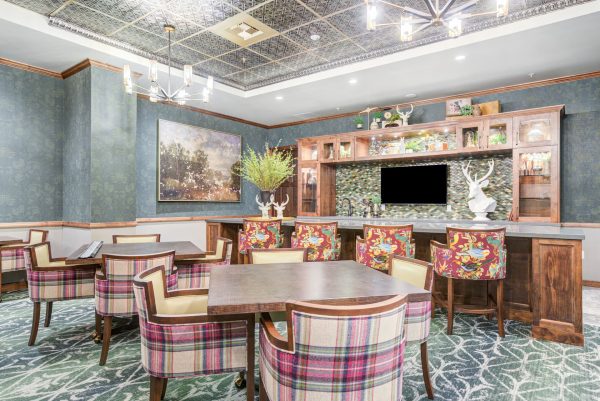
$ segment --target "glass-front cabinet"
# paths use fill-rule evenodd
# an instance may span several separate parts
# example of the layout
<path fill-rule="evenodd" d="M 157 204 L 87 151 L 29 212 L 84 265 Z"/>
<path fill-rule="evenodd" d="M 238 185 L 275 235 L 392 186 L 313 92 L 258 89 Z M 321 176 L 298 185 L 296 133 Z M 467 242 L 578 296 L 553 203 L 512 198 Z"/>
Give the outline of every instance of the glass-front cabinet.
<path fill-rule="evenodd" d="M 347 137 L 339 137 L 337 140 L 337 161 L 353 161 L 355 152 L 354 147 L 354 138 L 349 136 Z"/>
<path fill-rule="evenodd" d="M 310 164 L 301 164 L 299 167 L 299 172 L 298 181 L 300 186 L 298 195 L 299 199 L 299 210 L 302 215 L 317 215 L 318 195 L 318 165 L 313 163 Z"/>
<path fill-rule="evenodd" d="M 515 140 L 514 145 L 518 147 L 541 146 L 556 145 L 558 140 L 559 132 L 559 117 L 558 113 L 543 113 L 530 115 L 514 117 L 513 122 L 515 129 Z"/>
<path fill-rule="evenodd" d="M 482 121 L 475 121 L 473 122 L 460 124 L 457 128 L 457 137 L 461 148 L 465 150 L 474 150 L 481 149 L 483 133 L 483 125 L 484 125 Z"/>
<path fill-rule="evenodd" d="M 320 155 L 319 160 L 322 162 L 332 162 L 336 161 L 336 137 L 327 137 L 319 141 L 319 149 Z"/>
<path fill-rule="evenodd" d="M 318 150 L 318 144 L 317 140 L 302 139 L 298 141 L 298 156 L 300 161 L 319 161 Z"/>
<path fill-rule="evenodd" d="M 519 221 L 557 221 L 559 212 L 559 164 L 557 147 L 552 145 L 547 147 L 536 147 L 525 149 L 515 149 L 513 155 L 513 212 Z"/>
<path fill-rule="evenodd" d="M 511 149 L 513 146 L 512 133 L 513 127 L 512 122 L 512 118 L 500 118 L 498 119 L 492 119 L 486 120 L 484 125 L 485 139 L 485 149 Z"/>

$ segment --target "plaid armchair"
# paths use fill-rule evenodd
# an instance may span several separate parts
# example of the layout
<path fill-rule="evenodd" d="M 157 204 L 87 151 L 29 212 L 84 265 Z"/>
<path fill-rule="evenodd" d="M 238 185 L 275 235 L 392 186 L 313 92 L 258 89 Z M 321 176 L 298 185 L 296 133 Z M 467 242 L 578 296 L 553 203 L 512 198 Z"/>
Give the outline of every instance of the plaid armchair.
<path fill-rule="evenodd" d="M 341 239 L 337 232 L 337 222 L 318 223 L 298 222 L 295 225 L 295 230 L 291 238 L 291 242 L 292 248 L 304 248 L 308 249 L 308 261 L 322 261 L 339 260 L 341 251 Z"/>
<path fill-rule="evenodd" d="M 85 298 L 92 298 L 94 294 L 94 276 L 97 265 L 67 265 L 64 258 L 52 258 L 49 241 L 38 244 L 27 246 L 24 250 L 24 259 L 27 276 L 29 297 L 33 303 L 33 315 L 32 326 L 28 346 L 34 346 L 39 326 L 41 303 L 46 302 L 46 314 L 44 327 L 50 326 L 53 302 Z"/>
<path fill-rule="evenodd" d="M 244 219 L 243 224 L 243 229 L 239 231 L 238 240 L 238 252 L 245 257 L 248 253 L 248 249 L 255 248 L 267 249 L 268 248 L 278 248 L 282 247 L 283 239 L 281 228 L 282 220 L 270 220 L 248 219 Z"/>
<path fill-rule="evenodd" d="M 402 381 L 405 340 L 405 321 L 406 298 L 399 296 L 376 304 L 354 306 L 322 305 L 299 302 L 287 304 L 288 338 L 283 338 L 276 329 L 268 314 L 262 314 L 260 336 L 260 354 L 261 400 L 280 401 L 307 400 L 326 400 L 331 401 L 354 400 L 370 401 L 389 400 L 402 400 Z"/>
<path fill-rule="evenodd" d="M 363 238 L 357 237 L 356 242 L 356 260 L 360 263 L 377 270 L 387 270 L 389 266 L 389 262 L 390 256 L 395 255 L 404 256 L 414 258 L 415 252 L 415 243 L 412 237 L 413 225 L 393 226 L 385 226 L 363 225 Z"/>
<path fill-rule="evenodd" d="M 215 252 L 206 254 L 203 258 L 179 260 L 177 261 L 178 289 L 193 288 L 209 288 L 210 276 L 212 268 L 230 264 L 233 246 L 233 242 L 229 239 L 219 237 L 217 239 Z"/>
<path fill-rule="evenodd" d="M 102 337 L 103 343 L 100 359 L 100 366 L 104 365 L 107 360 L 112 330 L 112 317 L 124 317 L 136 315 L 138 310 L 135 301 L 133 290 L 133 279 L 136 274 L 158 266 L 165 266 L 167 285 L 169 289 L 177 289 L 177 275 L 174 268 L 174 251 L 147 255 L 129 256 L 103 254 L 103 266 L 95 278 L 96 333 L 100 333 L 100 320 L 104 324 Z"/>
<path fill-rule="evenodd" d="M 164 399 L 168 379 L 248 370 L 254 372 L 254 338 L 249 338 L 249 333 L 254 331 L 247 329 L 254 326 L 254 315 L 215 317 L 207 317 L 208 289 L 192 289 L 168 291 L 165 266 L 159 266 L 144 271 L 135 277 L 133 286 L 140 323 L 141 343 L 141 364 L 150 376 L 150 401 Z M 249 374 L 247 386 L 247 399 L 254 401 L 254 374 Z"/>
<path fill-rule="evenodd" d="M 28 240 L 0 247 L 0 299 L 1 301 L 2 287 L 2 274 L 13 271 L 25 270 L 24 249 L 27 246 L 43 243 L 47 240 L 48 231 L 43 230 L 29 229 Z"/>

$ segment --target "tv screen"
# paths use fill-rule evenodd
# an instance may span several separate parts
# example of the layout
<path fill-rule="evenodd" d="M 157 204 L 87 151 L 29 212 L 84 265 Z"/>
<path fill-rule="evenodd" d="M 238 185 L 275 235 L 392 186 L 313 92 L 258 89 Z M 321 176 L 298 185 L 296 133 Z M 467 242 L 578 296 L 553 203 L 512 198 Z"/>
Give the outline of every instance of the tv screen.
<path fill-rule="evenodd" d="M 382 203 L 389 204 L 447 204 L 447 165 L 427 165 L 423 166 L 399 167 L 381 168 L 381 197 Z"/>

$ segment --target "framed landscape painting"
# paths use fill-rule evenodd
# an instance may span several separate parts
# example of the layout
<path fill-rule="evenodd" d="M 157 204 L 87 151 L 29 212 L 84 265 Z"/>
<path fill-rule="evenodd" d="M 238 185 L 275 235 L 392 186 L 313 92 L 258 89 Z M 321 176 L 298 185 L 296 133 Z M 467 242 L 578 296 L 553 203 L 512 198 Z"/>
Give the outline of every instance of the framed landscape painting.
<path fill-rule="evenodd" d="M 240 202 L 241 196 L 241 181 L 239 176 L 234 173 L 240 165 L 242 144 L 240 136 L 189 125 L 182 124 L 165 120 L 159 120 L 158 125 L 158 201 L 195 201 L 218 202 Z"/>

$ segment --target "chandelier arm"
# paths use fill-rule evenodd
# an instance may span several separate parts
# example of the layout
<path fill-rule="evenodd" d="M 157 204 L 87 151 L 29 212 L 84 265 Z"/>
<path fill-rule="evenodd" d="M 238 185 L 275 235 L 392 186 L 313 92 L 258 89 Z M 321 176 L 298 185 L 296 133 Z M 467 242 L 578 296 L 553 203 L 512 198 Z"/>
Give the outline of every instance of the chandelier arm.
<path fill-rule="evenodd" d="M 176 90 L 172 93 L 170 97 L 173 98 L 174 98 L 179 94 L 181 90 L 185 88 L 187 86 L 184 84 L 182 85 Z"/>
<path fill-rule="evenodd" d="M 440 12 L 439 14 L 439 18 L 442 18 L 449 10 L 455 2 L 457 0 L 449 0 L 444 6 Z"/>
<path fill-rule="evenodd" d="M 432 3 L 431 0 L 424 0 L 427 7 L 431 14 L 431 16 L 435 18 L 438 17 L 438 11 Z"/>
<path fill-rule="evenodd" d="M 426 24 L 421 25 L 420 27 L 413 31 L 413 35 L 433 25 L 433 21 L 431 21 Z"/>
<path fill-rule="evenodd" d="M 447 17 L 449 18 L 459 13 L 464 10 L 476 5 L 479 1 L 480 0 L 472 0 L 462 5 L 456 7 L 452 9 L 447 12 Z"/>
<path fill-rule="evenodd" d="M 415 24 L 431 24 L 432 22 L 431 20 L 421 19 L 417 20 L 412 20 L 412 23 Z M 395 22 L 391 23 L 387 23 L 375 24 L 376 27 L 385 26 L 397 26 L 402 24 L 402 22 Z"/>
<path fill-rule="evenodd" d="M 432 15 L 413 8 L 391 3 L 384 0 L 379 0 L 379 2 L 388 5 L 402 10 L 408 13 L 410 13 L 416 16 L 424 18 L 431 19 Z"/>
<path fill-rule="evenodd" d="M 471 14 L 463 14 L 462 17 L 464 19 L 481 16 L 492 15 L 496 15 L 497 13 L 497 11 L 495 10 L 493 11 L 486 12 Z"/>

